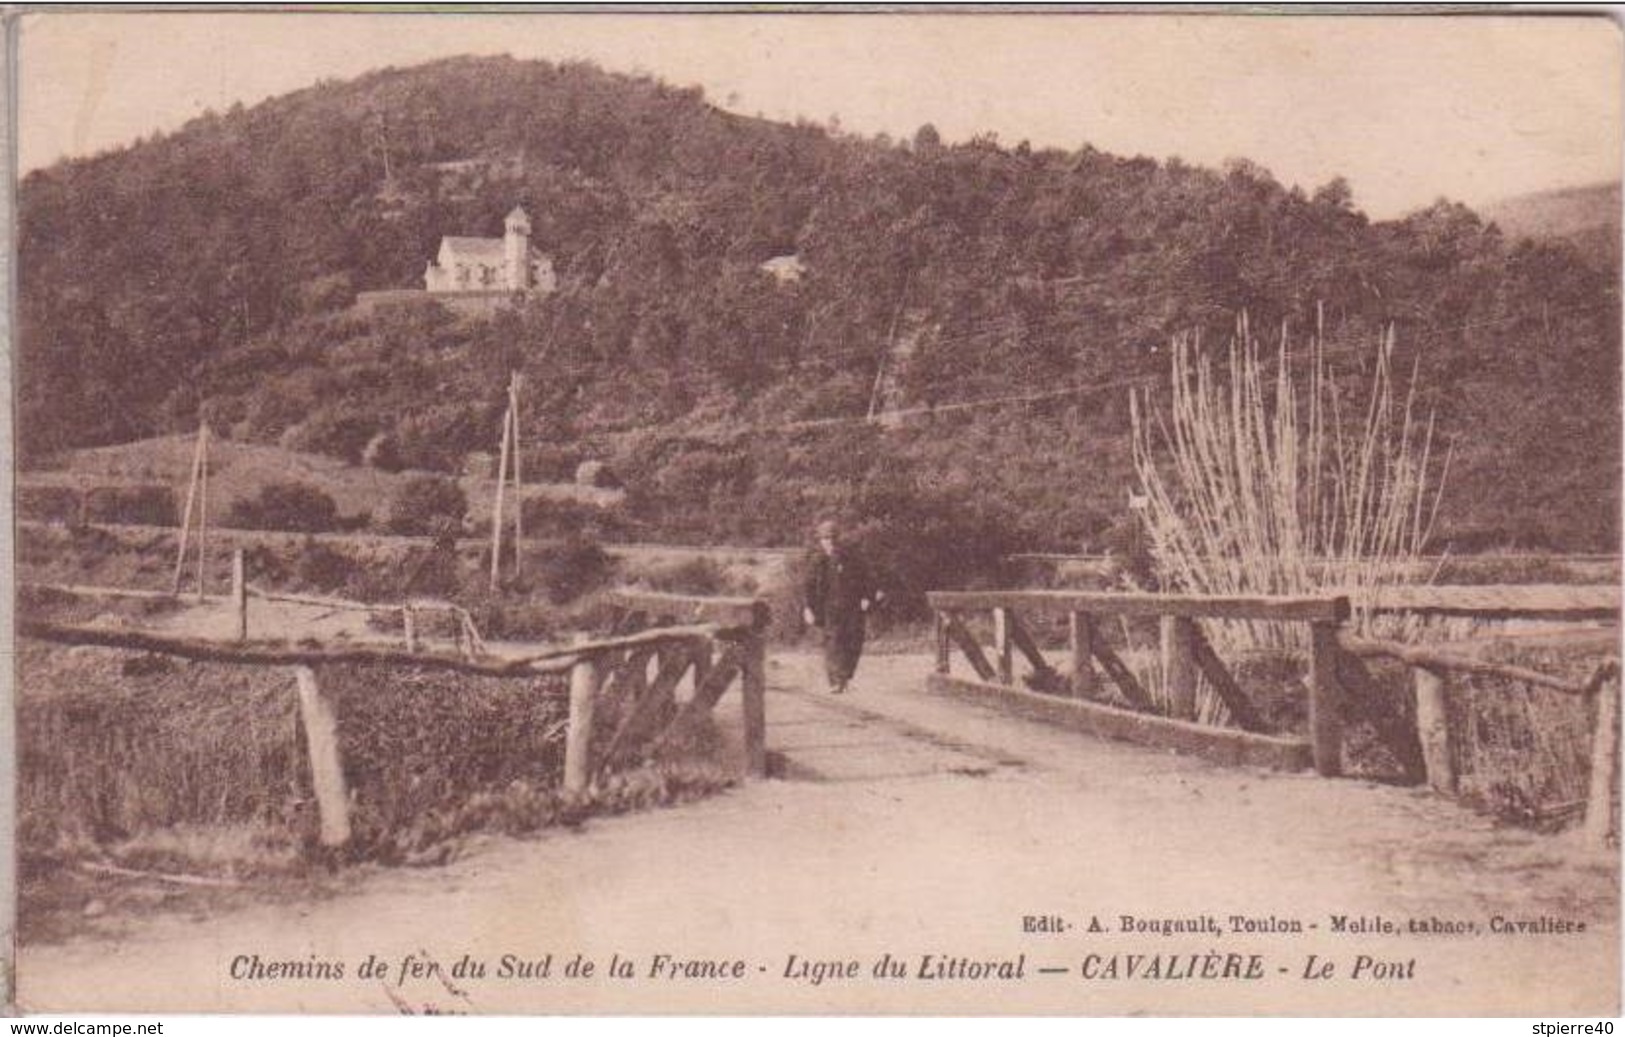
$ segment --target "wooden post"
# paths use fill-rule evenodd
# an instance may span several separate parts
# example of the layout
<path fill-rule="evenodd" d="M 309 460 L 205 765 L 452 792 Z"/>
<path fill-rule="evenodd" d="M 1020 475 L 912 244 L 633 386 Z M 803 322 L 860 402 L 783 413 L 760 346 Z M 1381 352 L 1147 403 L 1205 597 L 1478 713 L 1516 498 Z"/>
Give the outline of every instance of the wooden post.
<path fill-rule="evenodd" d="M 936 654 L 936 673 L 946 675 L 950 673 L 951 661 L 950 641 L 946 618 L 940 610 L 933 610 L 935 632 Z"/>
<path fill-rule="evenodd" d="M 202 459 L 200 468 L 198 522 L 198 543 L 197 594 L 201 602 L 206 594 L 206 579 L 208 515 L 209 460 L 208 455 L 209 429 L 206 423 L 199 431 Z"/>
<path fill-rule="evenodd" d="M 1309 723 L 1312 752 L 1317 773 L 1328 778 L 1341 775 L 1342 735 L 1341 695 L 1336 673 L 1336 662 L 1339 649 L 1337 641 L 1337 623 L 1326 621 L 1311 622 L 1311 656 L 1309 698 Z"/>
<path fill-rule="evenodd" d="M 745 643 L 741 663 L 741 693 L 747 775 L 755 777 L 767 777 L 766 730 L 766 639 L 763 631 L 757 629 L 750 632 Z"/>
<path fill-rule="evenodd" d="M 1196 716 L 1197 667 L 1194 650 L 1196 631 L 1193 620 L 1187 617 L 1165 615 L 1160 618 L 1162 664 L 1169 717 L 1182 720 L 1194 720 Z"/>
<path fill-rule="evenodd" d="M 187 548 L 204 449 L 202 427 L 196 442 L 189 478 L 186 502 L 184 507 L 179 537 L 179 545 L 173 574 L 172 593 L 179 594 L 184 571 L 184 566 Z"/>
<path fill-rule="evenodd" d="M 1074 611 L 1069 614 L 1068 636 L 1070 653 L 1070 684 L 1072 696 L 1090 698 L 1097 697 L 1099 692 L 1099 677 L 1092 663 L 1094 633 L 1092 616 L 1087 613 Z"/>
<path fill-rule="evenodd" d="M 1422 745 L 1414 718 L 1408 725 L 1398 711 L 1394 710 L 1361 657 L 1345 649 L 1338 655 L 1338 676 L 1350 714 L 1366 720 L 1393 754 L 1402 771 L 1405 784 L 1418 786 L 1427 784 L 1427 769 Z"/>
<path fill-rule="evenodd" d="M 1413 667 L 1413 678 L 1417 731 L 1422 750 L 1427 781 L 1431 788 L 1448 796 L 1458 792 L 1447 713 L 1448 691 L 1448 674 L 1442 670 Z"/>
<path fill-rule="evenodd" d="M 465 610 L 459 609 L 457 613 L 461 627 L 466 633 L 469 645 L 469 658 L 471 659 L 478 655 L 484 654 L 486 650 L 484 641 L 477 628 L 471 615 Z"/>
<path fill-rule="evenodd" d="M 1584 840 L 1593 847 L 1606 848 L 1612 827 L 1612 808 L 1613 790 L 1618 774 L 1619 752 L 1619 710 L 1620 680 L 1615 676 L 1598 684 L 1592 696 L 1595 700 L 1595 715 L 1587 805 L 1583 825 Z"/>
<path fill-rule="evenodd" d="M 492 549 L 489 587 L 494 593 L 499 588 L 502 533 L 504 521 L 504 494 L 506 474 L 509 462 L 511 423 L 511 410 L 504 414 L 502 439 L 500 447 L 495 496 L 492 519 Z"/>
<path fill-rule="evenodd" d="M 694 694 L 705 684 L 715 664 L 713 657 L 713 646 L 710 638 L 701 642 L 695 651 L 692 675 L 692 689 L 688 700 L 693 701 Z"/>
<path fill-rule="evenodd" d="M 313 786 L 320 818 L 320 842 L 325 846 L 340 846 L 349 841 L 351 833 L 348 815 L 348 798 L 340 758 L 336 719 L 331 705 L 322 695 L 313 670 L 306 666 L 296 666 L 294 670 L 297 688 L 301 721 L 305 733 Z"/>
<path fill-rule="evenodd" d="M 244 549 L 235 549 L 232 556 L 232 597 L 236 606 L 237 626 L 237 640 L 246 642 L 248 634 L 248 598 L 247 593 Z"/>
<path fill-rule="evenodd" d="M 418 640 L 415 619 L 415 608 L 408 602 L 402 606 L 403 631 L 406 650 L 413 653 L 418 651 Z"/>
<path fill-rule="evenodd" d="M 993 610 L 995 652 L 997 656 L 997 675 L 1000 683 L 1010 685 L 1014 683 L 1013 650 L 1013 642 L 1010 629 L 1010 614 L 1008 608 L 998 607 Z"/>
<path fill-rule="evenodd" d="M 978 643 L 956 614 L 949 612 L 942 612 L 944 627 L 949 637 L 961 650 L 980 681 L 993 682 L 997 676 L 993 664 L 988 662 Z"/>
<path fill-rule="evenodd" d="M 515 551 L 515 561 L 513 573 L 516 580 L 522 575 L 523 521 L 522 515 L 524 503 L 522 483 L 519 394 L 522 378 L 515 372 L 510 378 L 509 393 L 509 410 L 513 443 L 514 528 L 513 540 Z"/>
<path fill-rule="evenodd" d="M 596 661 L 590 657 L 581 657 L 572 668 L 570 678 L 570 702 L 566 746 L 564 789 L 567 793 L 579 794 L 586 791 L 590 782 L 592 770 L 590 755 L 595 702 L 600 678 Z"/>
<path fill-rule="evenodd" d="M 659 645 L 645 645 L 611 653 L 601 668 L 604 675 L 600 688 L 606 696 L 618 701 L 634 701 L 642 695 L 649 682 L 648 670 L 651 660 L 657 658 L 660 650 Z"/>

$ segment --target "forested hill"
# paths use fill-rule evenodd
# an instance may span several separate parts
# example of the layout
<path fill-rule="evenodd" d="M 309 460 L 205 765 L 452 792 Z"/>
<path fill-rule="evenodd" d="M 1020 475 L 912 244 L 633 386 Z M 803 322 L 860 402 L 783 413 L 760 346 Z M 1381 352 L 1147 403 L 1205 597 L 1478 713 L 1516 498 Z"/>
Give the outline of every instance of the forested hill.
<path fill-rule="evenodd" d="M 1617 239 L 1621 225 L 1621 184 L 1617 182 L 1557 189 L 1505 198 L 1485 207 L 1484 215 L 1495 220 L 1505 233 L 1513 236 L 1548 237 L 1572 237 L 1598 231 L 1610 232 Z"/>
<path fill-rule="evenodd" d="M 20 187 L 19 444 L 23 464 L 45 463 L 52 452 L 193 427 L 201 412 L 224 434 L 346 456 L 451 471 L 468 451 L 495 447 L 508 371 L 522 369 L 537 443 L 526 463 L 546 475 L 589 453 L 616 463 L 651 534 L 780 542 L 800 539 L 810 512 L 851 507 L 867 516 L 943 516 L 993 546 L 1098 547 L 1121 522 L 1129 476 L 1125 379 L 1163 372 L 1169 336 L 1192 328 L 1221 343 L 1244 310 L 1255 327 L 1312 329 L 1318 312 L 1338 348 L 1369 342 L 1388 323 L 1455 453 L 1444 529 L 1459 544 L 1612 548 L 1617 537 L 1620 420 L 1617 270 L 1567 242 L 1511 242 L 1463 206 L 1441 202 L 1398 222 L 1369 222 L 1340 180 L 1303 192 L 1240 159 L 1220 170 L 984 138 L 947 146 L 928 125 L 904 142 L 740 117 L 709 106 L 700 93 L 590 67 L 477 58 L 379 72 L 195 120 L 175 133 L 29 174 Z M 432 308 L 387 313 L 370 322 L 349 309 L 357 290 L 415 287 L 442 234 L 495 235 L 515 203 L 531 213 L 536 244 L 556 257 L 561 291 L 489 321 L 458 320 Z M 884 429 L 858 420 L 879 404 L 940 410 Z M 782 284 L 757 269 L 764 260 L 792 252 L 806 265 L 801 281 Z"/>
<path fill-rule="evenodd" d="M 1565 239 L 1606 263 L 1619 264 L 1621 225 L 1621 183 L 1615 182 L 1580 187 L 1556 189 L 1506 198 L 1485 207 L 1483 215 L 1496 222 L 1508 237 L 1529 237 L 1539 239 Z"/>

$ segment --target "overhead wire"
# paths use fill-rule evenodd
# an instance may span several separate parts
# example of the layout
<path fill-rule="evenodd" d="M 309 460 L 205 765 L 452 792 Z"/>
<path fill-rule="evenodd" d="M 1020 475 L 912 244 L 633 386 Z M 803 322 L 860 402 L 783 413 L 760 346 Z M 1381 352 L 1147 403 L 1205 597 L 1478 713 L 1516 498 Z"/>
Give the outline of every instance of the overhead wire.
<path fill-rule="evenodd" d="M 871 418 L 867 415 L 839 415 L 774 423 L 758 423 L 729 429 L 676 431 L 667 423 L 658 423 L 598 433 L 615 438 L 663 428 L 675 438 L 723 440 L 733 441 L 755 435 L 884 424 L 902 418 L 946 415 L 992 407 L 1034 403 L 1127 388 L 1157 388 L 1166 382 L 1166 371 L 1101 381 L 1075 384 L 1057 388 L 1005 394 L 998 396 L 929 404 L 882 412 Z M 1529 314 L 1516 314 L 1500 318 L 1465 322 L 1404 338 L 1407 348 L 1470 330 L 1505 325 L 1534 318 Z M 1355 343 L 1322 352 L 1323 359 L 1370 353 L 1371 343 Z M 1567 311 L 1572 314 L 1588 313 L 1617 305 L 1609 302 Z"/>

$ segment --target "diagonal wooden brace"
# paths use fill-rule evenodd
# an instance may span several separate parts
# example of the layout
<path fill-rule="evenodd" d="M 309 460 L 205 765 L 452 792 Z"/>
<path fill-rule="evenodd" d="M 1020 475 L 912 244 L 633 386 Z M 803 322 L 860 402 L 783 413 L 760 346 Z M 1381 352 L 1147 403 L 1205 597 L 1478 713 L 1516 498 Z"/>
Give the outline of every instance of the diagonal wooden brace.
<path fill-rule="evenodd" d="M 1269 733 L 1268 728 L 1248 697 L 1215 651 L 1202 629 L 1192 621 L 1190 648 L 1196 664 L 1224 704 L 1235 723 L 1244 730 L 1255 733 Z"/>
<path fill-rule="evenodd" d="M 675 689 L 695 663 L 697 652 L 692 645 L 673 646 L 661 653 L 660 666 L 654 679 L 650 681 L 622 719 L 604 752 L 599 770 L 618 764 L 652 733 L 667 724 L 676 713 Z"/>
<path fill-rule="evenodd" d="M 1056 672 L 1046 661 L 1031 634 L 1013 611 L 1008 617 L 1009 627 L 1009 636 L 1012 643 L 1027 659 L 1035 674 L 1046 680 L 1056 677 Z"/>
<path fill-rule="evenodd" d="M 959 647 L 981 680 L 990 682 L 995 679 L 996 670 L 988 660 L 973 636 L 965 626 L 959 615 L 951 612 L 944 612 L 944 630 L 949 639 Z"/>
<path fill-rule="evenodd" d="M 1091 642 L 1091 649 L 1095 657 L 1120 690 L 1126 700 L 1137 708 L 1149 710 L 1155 708 L 1152 700 L 1133 673 L 1104 640 L 1097 636 Z"/>

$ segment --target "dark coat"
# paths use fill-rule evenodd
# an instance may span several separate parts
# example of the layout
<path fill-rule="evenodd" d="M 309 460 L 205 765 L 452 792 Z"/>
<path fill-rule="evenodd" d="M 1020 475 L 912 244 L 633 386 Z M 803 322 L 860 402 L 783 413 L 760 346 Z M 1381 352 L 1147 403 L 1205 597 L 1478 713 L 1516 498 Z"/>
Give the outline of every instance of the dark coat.
<path fill-rule="evenodd" d="M 872 606 L 878 600 L 879 590 L 871 569 L 862 557 L 850 548 L 838 545 L 832 555 L 816 549 L 809 559 L 805 590 L 806 605 L 813 612 L 815 626 L 838 626 L 859 621 L 863 614 L 861 603 L 867 598 Z"/>

